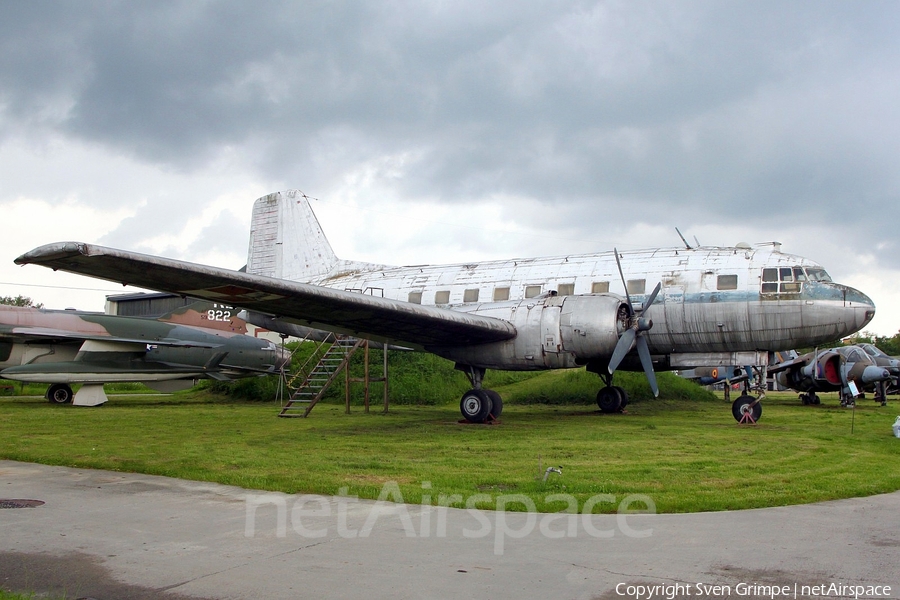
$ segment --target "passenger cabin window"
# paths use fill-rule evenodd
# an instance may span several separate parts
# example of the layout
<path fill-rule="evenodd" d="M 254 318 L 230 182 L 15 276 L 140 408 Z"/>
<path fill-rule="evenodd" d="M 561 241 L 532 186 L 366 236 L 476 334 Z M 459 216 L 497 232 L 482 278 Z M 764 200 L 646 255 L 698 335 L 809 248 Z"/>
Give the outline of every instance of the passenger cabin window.
<path fill-rule="evenodd" d="M 592 282 L 592 293 L 598 294 L 601 293 L 609 293 L 609 281 L 604 281 L 602 282 Z"/>
<path fill-rule="evenodd" d="M 737 275 L 719 275 L 717 279 L 717 290 L 736 290 L 738 281 Z"/>
<path fill-rule="evenodd" d="M 444 304 L 449 304 L 450 291 L 437 291 L 435 294 L 435 304 L 439 305 Z"/>
<path fill-rule="evenodd" d="M 525 291 L 524 298 L 532 298 L 541 295 L 542 285 L 530 285 L 525 287 Z"/>
<path fill-rule="evenodd" d="M 565 284 L 558 284 L 557 291 L 558 295 L 574 295 L 574 287 L 575 287 L 574 283 L 567 283 Z"/>
<path fill-rule="evenodd" d="M 408 298 L 408 302 L 412 303 L 421 304 L 422 300 L 422 292 L 410 292 Z"/>
<path fill-rule="evenodd" d="M 638 279 L 634 280 L 627 280 L 627 292 L 630 294 L 635 294 L 639 295 L 645 293 L 646 283 L 646 279 Z"/>
<path fill-rule="evenodd" d="M 510 293 L 510 287 L 498 287 L 494 288 L 493 295 L 493 301 L 504 301 L 509 299 Z"/>
<path fill-rule="evenodd" d="M 466 289 L 464 292 L 463 301 L 467 303 L 472 302 L 477 302 L 479 297 L 479 289 Z"/>

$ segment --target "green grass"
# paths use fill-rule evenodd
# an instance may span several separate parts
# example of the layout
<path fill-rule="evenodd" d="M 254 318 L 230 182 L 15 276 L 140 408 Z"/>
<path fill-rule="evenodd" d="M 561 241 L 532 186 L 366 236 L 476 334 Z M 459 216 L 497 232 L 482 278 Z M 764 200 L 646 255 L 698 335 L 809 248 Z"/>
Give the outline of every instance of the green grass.
<path fill-rule="evenodd" d="M 36 595 L 33 593 L 22 593 L 8 592 L 0 589 L 0 600 L 36 600 L 39 598 L 46 600 L 50 597 L 44 595 Z"/>
<path fill-rule="evenodd" d="M 528 404 L 524 402 L 542 390 L 588 385 L 576 372 L 554 372 L 495 388 L 508 399 L 500 425 L 461 425 L 457 402 L 433 406 L 393 406 L 388 415 L 355 407 L 349 416 L 339 404 L 319 404 L 308 419 L 278 419 L 274 402 L 244 402 L 213 395 L 209 390 L 171 396 L 120 395 L 98 408 L 54 406 L 39 398 L 0 397 L 0 458 L 59 465 L 129 471 L 229 484 L 253 489 L 334 494 L 342 488 L 362 498 L 377 498 L 385 482 L 396 481 L 406 502 L 419 503 L 424 492 L 436 503 L 441 497 L 523 493 L 534 499 L 540 511 L 561 510 L 561 505 L 544 501 L 549 494 L 568 493 L 583 502 L 595 494 L 647 494 L 660 512 L 709 511 L 795 504 L 900 490 L 900 473 L 896 468 L 900 444 L 891 434 L 897 402 L 881 407 L 864 400 L 855 411 L 839 408 L 836 398 L 826 395 L 822 406 L 802 407 L 794 394 L 769 396 L 759 425 L 742 427 L 734 421 L 728 404 L 697 387 L 662 377 L 664 392 L 660 399 L 643 400 L 638 390 L 626 414 L 604 415 L 592 404 Z M 540 483 L 541 468 L 562 465 L 564 474 Z M 590 399 L 599 386 L 596 376 L 590 376 Z M 616 505 L 600 504 L 597 510 L 614 511 Z"/>

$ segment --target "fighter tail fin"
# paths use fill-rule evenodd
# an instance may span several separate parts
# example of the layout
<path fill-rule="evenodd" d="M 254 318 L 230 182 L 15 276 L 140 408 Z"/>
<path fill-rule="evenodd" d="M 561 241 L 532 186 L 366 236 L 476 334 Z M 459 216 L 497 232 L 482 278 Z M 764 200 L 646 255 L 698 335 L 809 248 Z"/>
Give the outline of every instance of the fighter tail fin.
<path fill-rule="evenodd" d="M 157 320 L 164 322 L 218 330 L 240 334 L 248 334 L 247 321 L 237 316 L 238 310 L 233 307 L 210 302 L 206 300 L 199 300 L 190 304 L 178 307 L 160 316 Z"/>
<path fill-rule="evenodd" d="M 308 282 L 328 274 L 339 262 L 322 230 L 306 196 L 297 189 L 269 194 L 255 201 L 252 217 L 247 269 L 248 273 L 296 281 Z"/>

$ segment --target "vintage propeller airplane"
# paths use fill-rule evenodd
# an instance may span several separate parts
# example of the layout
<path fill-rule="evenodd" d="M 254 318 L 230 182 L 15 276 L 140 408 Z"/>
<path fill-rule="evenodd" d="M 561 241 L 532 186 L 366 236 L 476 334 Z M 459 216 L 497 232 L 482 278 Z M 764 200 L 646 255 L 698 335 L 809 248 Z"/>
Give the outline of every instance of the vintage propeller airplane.
<path fill-rule="evenodd" d="M 227 303 L 306 327 L 342 333 L 430 352 L 451 360 L 467 375 L 473 387 L 461 397 L 460 410 L 468 421 L 481 422 L 499 415 L 503 402 L 496 392 L 481 387 L 485 369 L 524 370 L 587 367 L 606 383 L 596 396 L 599 407 L 606 412 L 619 411 L 628 400 L 624 390 L 612 383 L 616 369 L 644 370 L 654 394 L 658 393 L 653 369 L 673 369 L 713 364 L 768 365 L 770 351 L 820 344 L 858 331 L 874 317 L 875 307 L 866 294 L 832 281 L 822 266 L 805 258 L 780 252 L 780 244 L 670 248 L 432 266 L 395 267 L 337 259 L 304 194 L 293 190 L 268 195 L 255 201 L 246 273 L 76 242 L 60 242 L 39 247 L 15 259 L 18 265 L 33 264 L 131 285 Z M 744 395 L 735 402 L 735 409 L 747 410 L 759 400 Z"/>
<path fill-rule="evenodd" d="M 103 389 L 103 383 L 139 382 L 158 390 L 169 392 L 192 387 L 200 379 L 226 380 L 277 373 L 290 361 L 290 353 L 268 340 L 248 336 L 245 322 L 230 315 L 222 319 L 223 311 L 199 310 L 197 303 L 171 311 L 158 319 L 118 316 L 69 310 L 62 311 L 0 305 L 0 377 L 12 380 L 51 384 L 46 394 L 51 403 L 71 403 L 82 406 L 94 406 L 108 401 Z M 73 397 L 71 384 L 84 384 Z M 208 313 L 216 313 L 218 317 L 208 318 Z"/>

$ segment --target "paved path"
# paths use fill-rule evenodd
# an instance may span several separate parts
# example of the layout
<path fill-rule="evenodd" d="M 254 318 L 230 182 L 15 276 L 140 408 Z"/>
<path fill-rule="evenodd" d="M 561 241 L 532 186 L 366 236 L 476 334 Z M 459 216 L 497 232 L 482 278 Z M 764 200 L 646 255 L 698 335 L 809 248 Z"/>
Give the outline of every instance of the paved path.
<path fill-rule="evenodd" d="M 832 584 L 862 586 L 860 597 L 900 597 L 900 493 L 800 506 L 743 511 L 675 515 L 581 516 L 471 511 L 326 497 L 299 497 L 161 477 L 0 461 L 0 498 L 42 500 L 43 506 L 0 510 L 0 588 L 64 594 L 66 598 L 133 599 L 432 598 L 595 598 L 633 600 L 660 600 L 668 596 L 752 598 L 804 597 L 854 597 L 860 589 L 826 587 Z M 723 586 L 718 589 L 698 589 L 698 583 Z M 817 590 L 801 587 L 825 585 Z"/>

